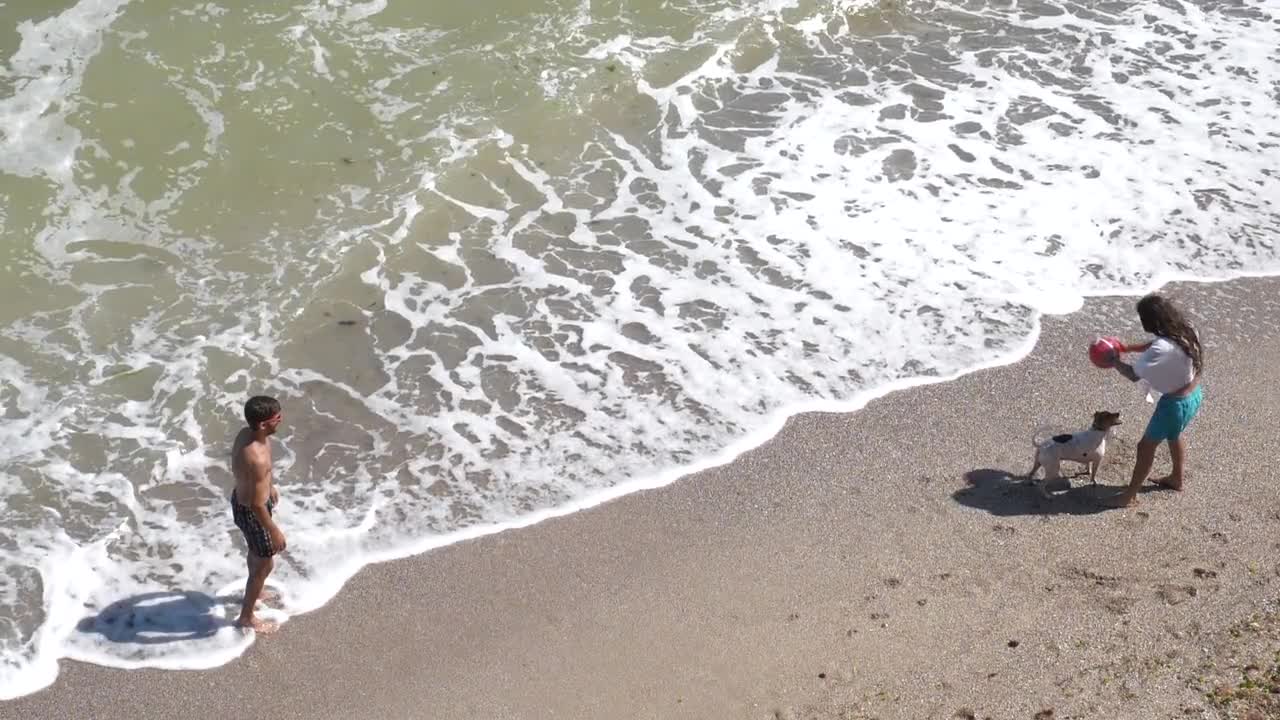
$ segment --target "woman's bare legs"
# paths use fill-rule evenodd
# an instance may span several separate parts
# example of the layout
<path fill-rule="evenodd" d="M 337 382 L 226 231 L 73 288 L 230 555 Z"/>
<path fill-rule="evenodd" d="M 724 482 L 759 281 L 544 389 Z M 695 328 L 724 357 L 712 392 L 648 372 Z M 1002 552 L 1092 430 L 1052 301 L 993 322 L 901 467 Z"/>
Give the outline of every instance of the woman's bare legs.
<path fill-rule="evenodd" d="M 1184 437 L 1180 436 L 1167 442 L 1169 447 L 1172 463 L 1172 471 L 1168 476 L 1154 480 L 1155 484 L 1174 490 L 1181 490 L 1183 486 L 1186 443 Z"/>
<path fill-rule="evenodd" d="M 1149 475 L 1154 459 L 1155 452 L 1159 445 L 1159 441 L 1149 439 L 1144 436 L 1137 445 L 1135 463 L 1130 485 L 1119 494 L 1108 499 L 1107 504 L 1117 507 L 1124 507 L 1137 504 L 1137 494 Z"/>

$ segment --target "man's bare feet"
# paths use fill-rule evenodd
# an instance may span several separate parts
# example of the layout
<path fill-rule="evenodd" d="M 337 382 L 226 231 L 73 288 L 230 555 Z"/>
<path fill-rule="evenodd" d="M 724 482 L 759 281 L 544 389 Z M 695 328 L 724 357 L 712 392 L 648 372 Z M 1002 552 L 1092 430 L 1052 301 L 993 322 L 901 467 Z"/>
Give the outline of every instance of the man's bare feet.
<path fill-rule="evenodd" d="M 237 620 L 236 625 L 243 629 L 251 629 L 257 633 L 262 634 L 270 634 L 275 632 L 279 627 L 277 623 L 270 621 L 264 620 L 255 616 L 248 619 L 247 621 L 242 618 Z"/>
<path fill-rule="evenodd" d="M 1105 506 L 1119 508 L 1132 507 L 1138 505 L 1138 501 L 1136 496 L 1129 496 L 1125 493 L 1121 493 L 1114 496 L 1101 500 Z"/>
<path fill-rule="evenodd" d="M 1171 475 L 1158 478 L 1154 478 L 1150 481 L 1156 485 L 1165 488 L 1177 491 L 1181 491 L 1183 488 L 1183 481 L 1179 478 L 1175 478 Z"/>

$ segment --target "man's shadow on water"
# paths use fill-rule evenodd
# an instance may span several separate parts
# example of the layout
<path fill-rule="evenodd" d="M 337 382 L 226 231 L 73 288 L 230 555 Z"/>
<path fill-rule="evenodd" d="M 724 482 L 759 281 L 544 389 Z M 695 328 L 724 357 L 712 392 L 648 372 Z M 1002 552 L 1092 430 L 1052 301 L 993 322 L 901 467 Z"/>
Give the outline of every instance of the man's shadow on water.
<path fill-rule="evenodd" d="M 953 493 L 953 498 L 962 505 L 984 510 L 996 516 L 1073 514 L 1086 515 L 1104 512 L 1110 509 L 1103 501 L 1115 495 L 1121 489 L 1113 486 L 1090 484 L 1085 475 L 1082 484 L 1079 478 L 1072 483 L 1068 478 L 1063 478 L 1048 486 L 1050 497 L 1045 498 L 1039 487 L 1027 484 L 1023 475 L 1015 475 L 1005 470 L 982 468 L 965 473 L 966 486 Z"/>
<path fill-rule="evenodd" d="M 228 606 L 237 607 L 240 599 L 231 597 L 214 597 L 197 591 L 177 592 L 158 591 L 141 594 L 112 603 L 97 614 L 83 619 L 76 625 L 79 632 L 100 634 L 110 642 L 137 644 L 157 644 L 207 638 L 232 625 L 236 614 L 227 610 Z"/>

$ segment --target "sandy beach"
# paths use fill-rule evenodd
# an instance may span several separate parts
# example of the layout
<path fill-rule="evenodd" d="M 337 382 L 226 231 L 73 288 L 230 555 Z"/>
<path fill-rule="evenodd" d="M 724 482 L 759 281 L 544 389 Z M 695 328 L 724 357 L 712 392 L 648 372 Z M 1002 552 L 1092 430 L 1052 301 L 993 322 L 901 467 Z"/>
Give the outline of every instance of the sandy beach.
<path fill-rule="evenodd" d="M 278 635 L 260 639 L 237 662 L 208 672 L 123 671 L 67 662 L 54 687 L 0 706 L 4 718 L 614 718 L 760 719 L 1277 717 L 1266 713 L 1266 677 L 1275 666 L 1280 535 L 1280 496 L 1275 491 L 1276 365 L 1280 358 L 1280 279 L 1166 287 L 1191 311 L 1206 345 L 1205 407 L 1191 429 L 1188 483 L 1182 494 L 1148 487 L 1137 508 L 1107 511 L 1095 501 L 1126 483 L 1150 407 L 1132 384 L 1086 363 L 1084 347 L 1101 330 L 1140 338 L 1132 297 L 1096 299 L 1071 316 L 1046 318 L 1036 351 L 1018 363 L 888 395 L 853 415 L 797 415 L 775 439 L 726 465 L 577 514 L 363 570 L 330 606 L 290 621 Z M 1085 427 L 1094 409 L 1119 410 L 1123 418 L 1095 489 L 1082 477 L 1049 501 L 1018 482 L 1031 463 L 1030 435 L 1038 426 Z M 1167 471 L 1167 452 L 1160 450 L 1156 472 Z"/>

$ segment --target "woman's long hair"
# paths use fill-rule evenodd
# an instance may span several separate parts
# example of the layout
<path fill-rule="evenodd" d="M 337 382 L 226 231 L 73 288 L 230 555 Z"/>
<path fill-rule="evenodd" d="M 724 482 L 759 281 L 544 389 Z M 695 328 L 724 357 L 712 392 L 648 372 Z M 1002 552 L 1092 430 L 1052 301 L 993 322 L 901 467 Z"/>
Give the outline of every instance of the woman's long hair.
<path fill-rule="evenodd" d="M 1137 310 L 1144 329 L 1154 335 L 1166 338 L 1179 346 L 1192 360 L 1195 373 L 1200 374 L 1203 363 L 1203 350 L 1195 330 L 1173 303 L 1165 297 L 1155 294 L 1145 296 L 1137 303 Z"/>

